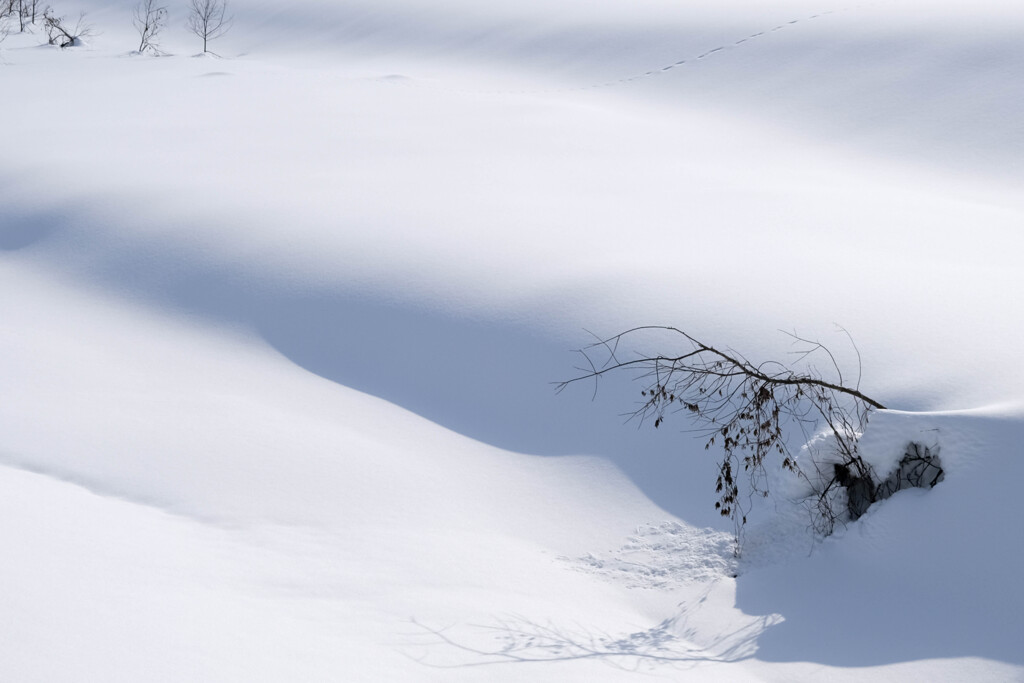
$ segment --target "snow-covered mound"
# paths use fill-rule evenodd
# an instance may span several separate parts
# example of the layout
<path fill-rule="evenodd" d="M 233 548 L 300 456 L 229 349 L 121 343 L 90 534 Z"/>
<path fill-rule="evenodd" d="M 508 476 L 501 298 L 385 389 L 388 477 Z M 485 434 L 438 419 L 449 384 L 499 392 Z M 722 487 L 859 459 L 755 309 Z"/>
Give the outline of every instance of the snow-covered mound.
<path fill-rule="evenodd" d="M 561 1 L 557 2 L 231 2 L 234 26 L 201 58 L 183 6 L 170 6 L 160 57 L 137 55 L 129 1 L 83 0 L 58 12 L 85 16 L 97 31 L 81 46 L 50 47 L 38 26 L 0 41 L 4 142 L 0 165 L 0 474 L 5 597 L 2 680 L 623 680 L 634 671 L 700 680 L 1009 680 L 1023 677 L 1024 595 L 1014 579 L 1024 545 L 1015 498 L 1024 439 L 1020 246 L 1024 11 L 1005 3 L 821 3 Z M 677 419 L 656 430 L 622 422 L 640 389 L 625 376 L 555 395 L 552 383 L 574 375 L 575 349 L 600 336 L 648 323 L 676 325 L 754 358 L 782 358 L 791 350 L 779 327 L 830 343 L 847 369 L 859 361 L 833 323 L 852 332 L 863 367 L 862 389 L 895 410 L 875 415 L 862 442 L 864 455 L 883 470 L 914 440 L 938 448 L 947 476 L 934 490 L 901 491 L 822 542 L 785 488 L 756 511 L 739 561 L 714 503 L 715 462 Z"/>

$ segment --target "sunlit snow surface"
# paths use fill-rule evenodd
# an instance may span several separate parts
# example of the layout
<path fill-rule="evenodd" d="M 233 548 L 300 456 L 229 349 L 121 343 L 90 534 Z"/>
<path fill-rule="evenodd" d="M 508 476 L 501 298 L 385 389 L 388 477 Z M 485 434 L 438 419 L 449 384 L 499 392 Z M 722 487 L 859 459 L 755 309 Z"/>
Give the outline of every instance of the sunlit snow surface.
<path fill-rule="evenodd" d="M 663 1 L 233 2 L 234 28 L 204 55 L 185 29 L 185 7 L 171 6 L 161 57 L 132 55 L 131 2 L 86 0 L 59 13 L 86 11 L 98 34 L 76 49 L 48 47 L 41 29 L 0 41 L 0 464 L 1 679 L 14 681 L 629 680 L 651 674 L 674 680 L 1024 680 L 1020 483 L 1024 478 L 1022 218 L 1024 214 L 1024 11 L 1011 3 Z M 884 468 L 913 440 L 939 447 L 947 477 L 935 490 L 902 492 L 822 542 L 784 481 L 750 522 L 741 559 L 732 557 L 731 527 L 714 513 L 714 460 L 680 417 L 657 429 L 624 422 L 640 388 L 624 377 L 555 394 L 552 383 L 574 375 L 575 347 L 639 324 L 668 324 L 765 360 L 792 351 L 782 329 L 827 342 L 851 375 L 859 362 L 836 323 L 853 335 L 862 365 L 861 388 L 894 410 L 875 415 L 862 442 L 866 458 Z"/>

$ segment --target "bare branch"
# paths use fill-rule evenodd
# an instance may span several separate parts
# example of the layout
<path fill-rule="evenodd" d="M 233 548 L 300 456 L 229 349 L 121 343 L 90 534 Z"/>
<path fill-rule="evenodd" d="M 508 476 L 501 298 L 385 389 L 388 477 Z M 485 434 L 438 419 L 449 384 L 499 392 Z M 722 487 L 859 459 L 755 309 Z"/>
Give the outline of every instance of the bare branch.
<path fill-rule="evenodd" d="M 650 418 L 657 429 L 671 412 L 686 412 L 706 441 L 705 450 L 717 445 L 723 450 L 716 482 L 717 510 L 734 521 L 738 548 L 749 505 L 740 500 L 740 479 L 743 472 L 750 488 L 749 495 L 767 495 L 765 463 L 769 457 L 778 457 L 781 469 L 802 474 L 789 449 L 787 435 L 790 425 L 797 423 L 803 435 L 815 431 L 807 426 L 823 425 L 832 437 L 840 462 L 858 477 L 870 479 L 873 473 L 857 452 L 857 441 L 872 409 L 884 409 L 884 405 L 861 392 L 858 385 L 852 388 L 844 384 L 842 371 L 834 354 L 822 344 L 787 332 L 802 347 L 796 353 L 801 364 L 814 354 L 828 357 L 834 379 L 822 375 L 809 364 L 801 370 L 775 360 L 756 364 L 732 349 L 725 351 L 700 341 L 679 328 L 664 326 L 641 326 L 594 343 L 580 350 L 587 363 L 581 374 L 557 385 L 557 392 L 580 380 L 595 380 L 614 371 L 634 371 L 643 383 L 640 406 L 629 416 L 643 422 Z M 675 355 L 650 355 L 624 360 L 617 355 L 626 338 L 650 331 L 668 332 L 686 348 Z M 829 479 L 820 495 L 825 501 L 833 483 Z"/>
<path fill-rule="evenodd" d="M 80 14 L 76 22 L 72 24 L 63 16 L 54 15 L 52 8 L 48 7 L 43 10 L 43 23 L 48 39 L 49 44 L 65 48 L 79 45 L 83 39 L 95 34 L 92 25 L 86 21 L 86 16 L 84 12 Z"/>

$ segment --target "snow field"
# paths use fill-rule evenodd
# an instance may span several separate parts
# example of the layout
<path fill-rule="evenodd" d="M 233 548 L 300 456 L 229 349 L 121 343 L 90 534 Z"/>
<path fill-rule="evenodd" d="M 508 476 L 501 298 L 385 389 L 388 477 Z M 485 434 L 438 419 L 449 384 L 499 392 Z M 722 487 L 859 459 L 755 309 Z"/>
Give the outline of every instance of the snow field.
<path fill-rule="evenodd" d="M 1019 680 L 1022 596 L 1014 578 L 1022 546 L 1014 495 L 1021 441 L 1020 272 L 1020 10 L 1003 3 L 703 3 L 414 3 L 235 3 L 236 27 L 200 59 L 175 6 L 161 58 L 131 56 L 130 2 L 83 2 L 101 35 L 74 51 L 39 46 L 38 35 L 12 35 L 0 45 L 4 139 L 0 167 L 0 466 L 6 626 L 0 678 L 18 680 L 258 680 L 629 680 L 639 673 L 699 680 Z M 748 532 L 748 555 L 737 564 L 728 555 L 727 528 L 711 509 L 715 465 L 677 419 L 657 431 L 621 424 L 639 388 L 624 378 L 554 396 L 551 383 L 572 374 L 573 349 L 600 335 L 647 323 L 675 325 L 762 359 L 791 351 L 779 327 L 831 343 L 847 369 L 857 361 L 833 322 L 851 331 L 863 360 L 862 388 L 896 410 L 874 416 L 862 448 L 880 469 L 915 438 L 938 444 L 948 478 L 933 491 L 900 493 L 822 543 L 780 488 Z"/>

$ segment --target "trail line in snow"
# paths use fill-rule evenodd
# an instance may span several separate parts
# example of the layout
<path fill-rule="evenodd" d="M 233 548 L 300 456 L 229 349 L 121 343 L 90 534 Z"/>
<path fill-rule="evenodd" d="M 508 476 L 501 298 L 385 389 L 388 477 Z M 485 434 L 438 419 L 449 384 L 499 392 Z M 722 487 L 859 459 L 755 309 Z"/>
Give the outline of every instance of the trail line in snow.
<path fill-rule="evenodd" d="M 416 85 L 434 90 L 461 94 L 506 95 L 514 94 L 523 95 L 554 93 L 577 92 L 619 86 L 659 76 L 679 67 L 705 60 L 713 55 L 729 51 L 747 43 L 773 34 L 805 21 L 809 21 L 830 15 L 858 9 L 867 5 L 857 5 L 836 10 L 826 10 L 804 17 L 783 22 L 771 28 L 756 32 L 732 42 L 709 49 L 697 55 L 691 56 L 644 72 L 602 82 L 579 86 L 554 88 L 493 90 L 484 90 L 461 88 L 448 88 L 428 85 L 413 79 L 404 79 L 398 81 L 390 76 L 378 80 L 392 84 Z"/>
<path fill-rule="evenodd" d="M 567 89 L 568 90 L 580 90 L 615 86 L 657 76 L 689 63 L 703 60 L 715 54 L 733 49 L 743 44 L 779 31 L 804 21 L 808 21 L 832 14 L 834 9 L 814 14 L 802 19 L 794 19 L 769 29 L 757 32 L 737 40 L 730 44 L 722 45 L 708 50 L 698 55 L 681 59 L 673 63 L 641 73 L 597 84 Z"/>
<path fill-rule="evenodd" d="M 415 618 L 409 621 L 418 630 L 410 635 L 405 650 L 417 649 L 421 654 L 402 653 L 427 667 L 441 669 L 484 667 L 506 664 L 557 662 L 593 659 L 629 672 L 652 673 L 663 667 L 683 670 L 712 663 L 732 663 L 751 657 L 758 650 L 758 640 L 766 630 L 784 621 L 779 614 L 746 615 L 734 611 L 723 620 L 722 613 L 735 599 L 734 581 L 718 579 L 697 586 L 661 620 L 647 628 L 626 631 L 610 632 L 577 623 L 569 625 L 549 619 L 538 619 L 519 614 L 496 616 L 490 624 L 453 625 L 443 628 L 433 627 Z"/>

